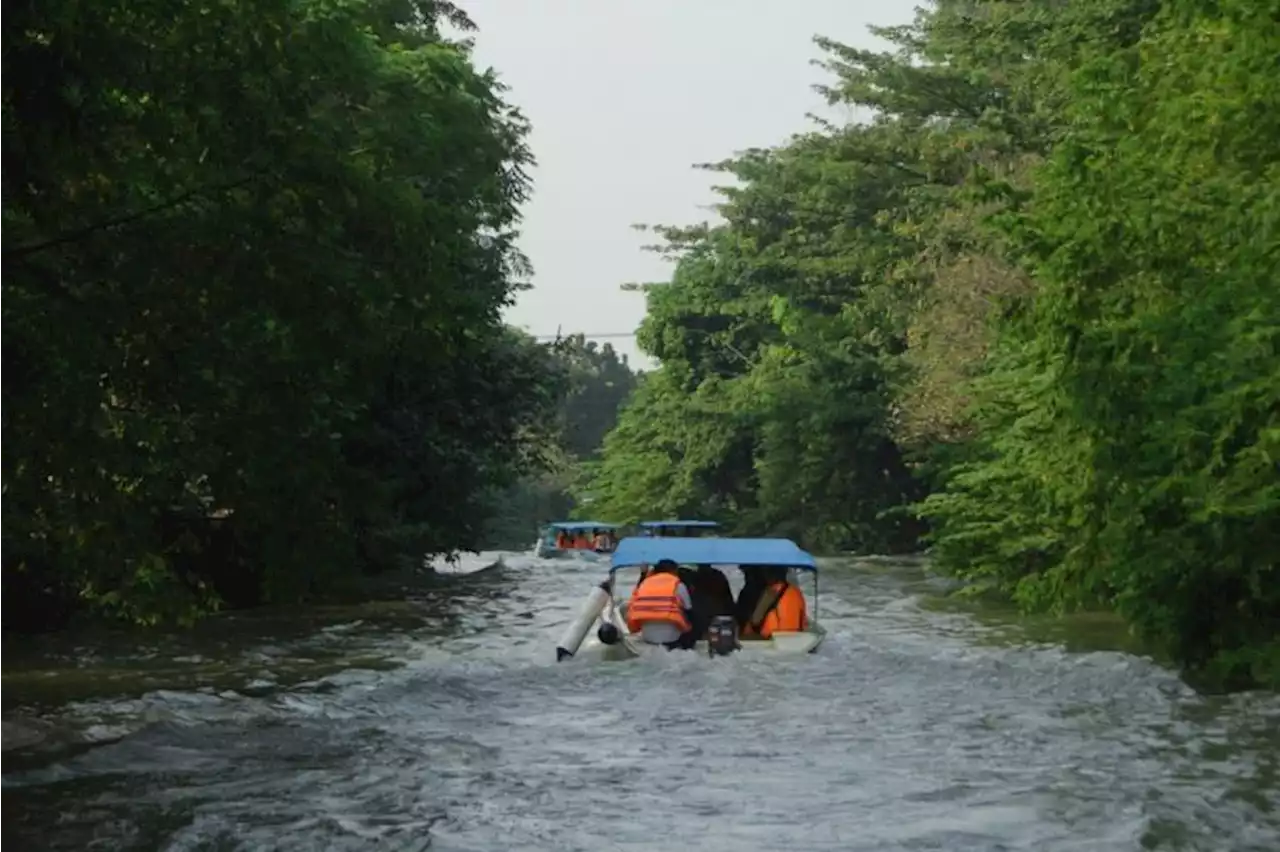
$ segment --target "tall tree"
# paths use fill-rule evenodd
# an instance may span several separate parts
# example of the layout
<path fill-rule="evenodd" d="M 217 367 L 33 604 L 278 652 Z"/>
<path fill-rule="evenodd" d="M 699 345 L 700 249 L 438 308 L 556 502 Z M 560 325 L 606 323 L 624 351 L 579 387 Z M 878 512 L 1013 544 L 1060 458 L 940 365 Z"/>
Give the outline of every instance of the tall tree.
<path fill-rule="evenodd" d="M 4 157 L 4 539 L 6 587 L 49 588 L 141 620 L 190 612 L 219 596 L 241 602 L 303 597 L 338 573 L 468 545 L 474 540 L 480 487 L 508 482 L 534 463 L 519 439 L 524 424 L 554 402 L 554 368 L 544 351 L 515 339 L 498 320 L 524 267 L 513 246 L 517 207 L 527 193 L 525 123 L 502 99 L 498 83 L 472 66 L 468 45 L 441 35 L 442 15 L 465 27 L 470 23 L 449 4 L 410 0 L 126 4 L 109 0 L 90 6 L 20 3 L 4 17 Z"/>
<path fill-rule="evenodd" d="M 565 364 L 568 372 L 569 390 L 562 405 L 564 448 L 577 459 L 587 459 L 599 452 L 605 435 L 615 424 L 620 406 L 636 386 L 637 377 L 630 367 L 625 356 L 618 353 L 610 343 L 599 344 L 586 340 L 582 334 L 575 334 L 556 342 L 553 349 Z"/>
<path fill-rule="evenodd" d="M 583 463 L 598 456 L 605 436 L 616 425 L 619 408 L 637 385 L 639 375 L 631 370 L 626 358 L 607 343 L 602 346 L 578 333 L 557 340 L 546 348 L 561 376 L 555 410 L 543 420 L 537 441 L 548 462 L 541 471 L 524 477 L 509 487 L 491 491 L 487 500 L 495 509 L 482 538 L 487 546 L 513 550 L 526 548 L 541 525 L 568 517 L 576 506 L 581 512 L 592 513 L 590 494 L 575 502 L 570 491 Z"/>
<path fill-rule="evenodd" d="M 750 150 L 714 167 L 733 176 L 714 224 L 658 230 L 677 265 L 670 281 L 650 286 L 640 344 L 663 365 L 637 389 L 584 486 L 619 518 L 674 511 L 712 515 L 740 531 L 785 532 L 820 547 L 905 548 L 919 530 L 902 517 L 907 508 L 928 522 L 936 567 L 967 581 L 967 590 L 1007 595 L 1027 609 L 1112 608 L 1187 668 L 1205 670 L 1221 683 L 1280 683 L 1275 572 L 1280 499 L 1276 489 L 1276 338 L 1280 309 L 1268 277 L 1275 267 L 1277 7 L 1267 4 L 1090 0 L 1068 4 L 936 1 L 909 26 L 876 30 L 893 45 L 888 52 L 861 51 L 822 38 L 831 100 L 872 109 L 875 119 L 852 127 L 823 126 L 773 150 Z"/>

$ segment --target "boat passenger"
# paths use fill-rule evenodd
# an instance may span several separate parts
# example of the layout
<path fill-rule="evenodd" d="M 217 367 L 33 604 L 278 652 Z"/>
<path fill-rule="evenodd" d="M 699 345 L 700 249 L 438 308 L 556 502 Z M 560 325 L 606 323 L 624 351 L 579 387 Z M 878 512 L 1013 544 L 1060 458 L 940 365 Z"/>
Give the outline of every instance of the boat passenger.
<path fill-rule="evenodd" d="M 808 629 L 806 601 L 799 587 L 788 582 L 786 568 L 771 567 L 766 569 L 754 569 L 763 575 L 764 584 L 751 614 L 742 629 L 742 639 L 770 639 L 775 632 L 798 632 Z"/>
<path fill-rule="evenodd" d="M 555 541 L 555 546 L 559 549 L 568 549 L 571 544 L 569 537 L 565 531 L 561 530 L 556 532 Z"/>
<path fill-rule="evenodd" d="M 612 549 L 609 535 L 607 531 L 598 531 L 595 535 L 592 542 L 592 549 L 599 553 L 610 552 Z"/>
<path fill-rule="evenodd" d="M 688 565 L 683 564 L 679 564 L 676 573 L 681 582 L 688 591 L 692 601 L 696 590 L 696 576 L 694 568 Z"/>
<path fill-rule="evenodd" d="M 572 549 L 589 549 L 589 543 L 584 533 L 578 533 L 572 543 Z"/>
<path fill-rule="evenodd" d="M 708 627 L 714 617 L 726 615 L 733 616 L 735 611 L 733 595 L 727 577 L 710 565 L 704 564 L 698 566 L 689 583 L 692 595 L 694 632 L 697 637 L 704 638 Z"/>
<path fill-rule="evenodd" d="M 762 566 L 742 565 L 741 570 L 744 576 L 744 584 L 738 595 L 734 610 L 735 619 L 738 623 L 739 635 L 743 634 L 759 601 L 767 586 L 768 569 Z"/>
<path fill-rule="evenodd" d="M 663 645 L 669 649 L 692 648 L 696 639 L 691 619 L 692 603 L 689 590 L 679 575 L 679 568 L 673 560 L 659 561 L 638 587 L 628 603 L 626 620 L 629 631 L 641 633 L 641 640 L 648 644 Z"/>

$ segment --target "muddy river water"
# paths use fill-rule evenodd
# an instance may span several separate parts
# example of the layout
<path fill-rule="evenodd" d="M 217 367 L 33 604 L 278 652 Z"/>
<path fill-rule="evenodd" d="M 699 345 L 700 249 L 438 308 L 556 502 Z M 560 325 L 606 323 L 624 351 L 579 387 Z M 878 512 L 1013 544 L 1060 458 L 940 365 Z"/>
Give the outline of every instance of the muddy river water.
<path fill-rule="evenodd" d="M 1036 624 L 937 604 L 921 562 L 825 561 L 819 605 L 829 638 L 816 655 L 792 660 L 711 659 L 681 652 L 622 664 L 554 663 L 554 641 L 603 570 L 598 566 L 513 555 L 481 554 L 404 603 L 222 616 L 185 635 L 86 639 L 67 636 L 5 645 L 3 835 L 6 850 L 497 850 L 727 852 L 790 850 L 1232 850 L 1280 851 L 1280 696 L 1201 697 L 1155 662 L 1118 648 L 1110 622 Z M 33 740 L 27 748 L 11 748 L 10 736 Z"/>

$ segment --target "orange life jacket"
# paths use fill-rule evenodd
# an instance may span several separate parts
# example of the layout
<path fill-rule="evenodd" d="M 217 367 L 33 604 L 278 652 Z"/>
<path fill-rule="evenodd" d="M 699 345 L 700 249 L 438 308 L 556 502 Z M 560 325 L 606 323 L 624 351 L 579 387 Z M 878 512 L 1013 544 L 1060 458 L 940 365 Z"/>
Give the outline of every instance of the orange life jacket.
<path fill-rule="evenodd" d="M 747 624 L 742 631 L 743 638 L 755 638 L 770 639 L 774 632 L 797 632 L 806 630 L 808 626 L 806 603 L 802 592 L 798 587 L 785 583 L 772 583 L 764 594 L 780 594 L 776 602 L 765 615 L 759 626 Z"/>
<path fill-rule="evenodd" d="M 570 541 L 567 535 L 563 533 L 559 533 L 556 537 L 556 547 L 560 549 L 566 549 L 570 546 Z"/>
<path fill-rule="evenodd" d="M 646 622 L 667 622 L 673 624 L 684 634 L 692 629 L 677 592 L 682 582 L 677 575 L 663 572 L 650 575 L 642 581 L 630 599 L 627 610 L 627 625 L 630 632 L 638 632 Z"/>
<path fill-rule="evenodd" d="M 589 544 L 585 536 L 580 535 L 574 539 L 572 546 L 575 549 L 588 549 Z"/>

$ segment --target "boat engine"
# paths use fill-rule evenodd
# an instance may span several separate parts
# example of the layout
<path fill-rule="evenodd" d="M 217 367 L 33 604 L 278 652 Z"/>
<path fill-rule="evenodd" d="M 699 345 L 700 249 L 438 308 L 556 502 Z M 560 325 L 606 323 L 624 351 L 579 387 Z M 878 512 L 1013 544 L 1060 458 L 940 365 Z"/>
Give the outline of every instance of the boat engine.
<path fill-rule="evenodd" d="M 612 646 L 618 644 L 621 640 L 621 634 L 617 626 L 610 622 L 604 622 L 599 627 L 597 633 L 597 637 L 601 643 L 607 646 Z"/>
<path fill-rule="evenodd" d="M 721 615 L 711 619 L 707 632 L 707 642 L 710 656 L 726 656 L 738 650 L 740 646 L 738 642 L 737 625 L 734 617 Z"/>

